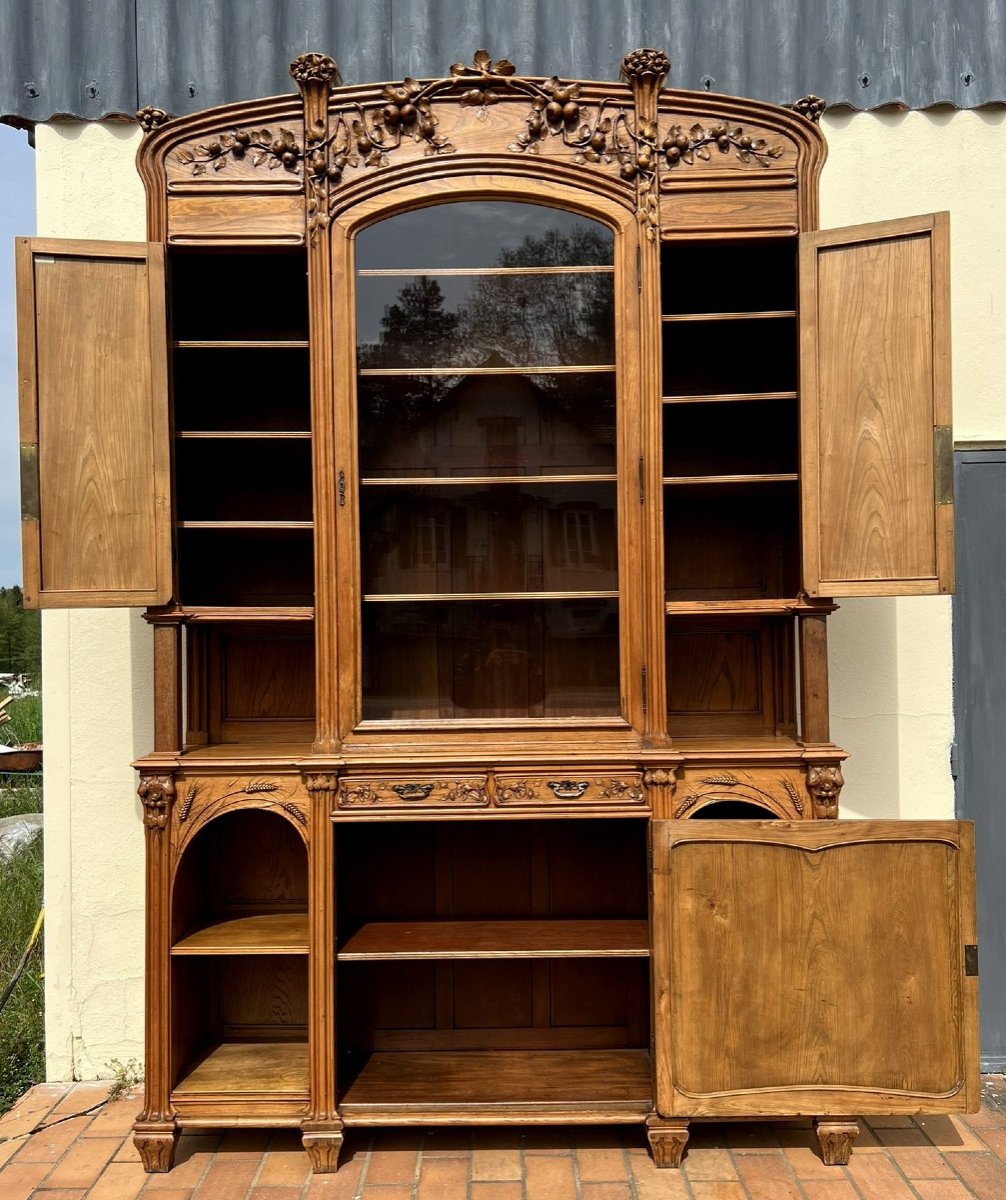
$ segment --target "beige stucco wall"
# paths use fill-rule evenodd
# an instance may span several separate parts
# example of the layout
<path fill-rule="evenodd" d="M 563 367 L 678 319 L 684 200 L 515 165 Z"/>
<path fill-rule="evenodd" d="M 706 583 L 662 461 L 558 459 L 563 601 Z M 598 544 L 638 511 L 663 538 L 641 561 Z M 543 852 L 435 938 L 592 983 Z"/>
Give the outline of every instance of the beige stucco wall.
<path fill-rule="evenodd" d="M 43 690 L 46 746 L 47 1052 L 50 1079 L 106 1075 L 108 1059 L 142 1056 L 142 968 L 143 837 L 130 760 L 151 747 L 151 635 L 136 612 L 99 611 L 43 614 Z M 824 119 L 831 152 L 822 183 L 822 226 L 840 225 L 949 208 L 952 234 L 955 420 L 957 439 L 1006 439 L 1006 411 L 996 395 L 1006 358 L 995 314 L 1006 311 L 1006 237 L 995 214 L 1006 211 L 1006 156 L 1002 153 L 1004 112 L 838 116 Z M 844 816 L 950 817 L 954 814 L 948 750 L 952 739 L 950 601 L 946 598 L 846 600 L 831 623 L 830 658 L 834 739 L 851 752 L 843 801 Z M 65 122 L 37 130 L 38 231 L 44 236 L 143 239 L 143 191 L 132 165 L 139 134 L 133 127 Z"/>

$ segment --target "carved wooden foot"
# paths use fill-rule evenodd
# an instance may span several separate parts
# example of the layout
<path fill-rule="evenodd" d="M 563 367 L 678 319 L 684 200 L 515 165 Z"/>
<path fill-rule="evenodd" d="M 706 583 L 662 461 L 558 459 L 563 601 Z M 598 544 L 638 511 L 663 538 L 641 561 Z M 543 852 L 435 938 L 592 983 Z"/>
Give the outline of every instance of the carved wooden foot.
<path fill-rule="evenodd" d="M 173 1120 L 167 1122 L 136 1124 L 134 1128 L 134 1144 L 140 1156 L 144 1171 L 150 1173 L 165 1173 L 171 1170 L 174 1163 L 175 1152 L 180 1132 Z"/>
<path fill-rule="evenodd" d="M 654 1164 L 659 1168 L 676 1168 L 680 1166 L 689 1134 L 688 1130 L 689 1120 L 682 1118 L 662 1118 L 652 1113 L 647 1119 L 647 1135 Z"/>
<path fill-rule="evenodd" d="M 329 1123 L 316 1125 L 305 1123 L 302 1127 L 302 1143 L 308 1154 L 312 1169 L 316 1173 L 335 1173 L 338 1168 L 338 1160 L 343 1141 L 342 1125 Z"/>
<path fill-rule="evenodd" d="M 823 1161 L 827 1165 L 847 1165 L 851 1155 L 853 1143 L 859 1132 L 859 1126 L 856 1120 L 849 1118 L 817 1118 L 814 1122 Z"/>

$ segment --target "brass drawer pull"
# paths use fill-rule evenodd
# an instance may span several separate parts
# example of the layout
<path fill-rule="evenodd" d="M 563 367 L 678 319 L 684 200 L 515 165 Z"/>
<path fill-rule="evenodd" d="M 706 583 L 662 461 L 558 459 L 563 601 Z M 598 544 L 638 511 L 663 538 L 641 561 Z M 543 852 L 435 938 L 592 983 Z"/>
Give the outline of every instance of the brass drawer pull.
<path fill-rule="evenodd" d="M 582 781 L 562 780 L 555 782 L 551 781 L 547 782 L 547 786 L 558 799 L 580 799 L 589 787 L 589 781 Z"/>
<path fill-rule="evenodd" d="M 406 783 L 402 784 L 392 785 L 392 789 L 402 800 L 410 801 L 425 800 L 433 790 L 433 783 Z"/>

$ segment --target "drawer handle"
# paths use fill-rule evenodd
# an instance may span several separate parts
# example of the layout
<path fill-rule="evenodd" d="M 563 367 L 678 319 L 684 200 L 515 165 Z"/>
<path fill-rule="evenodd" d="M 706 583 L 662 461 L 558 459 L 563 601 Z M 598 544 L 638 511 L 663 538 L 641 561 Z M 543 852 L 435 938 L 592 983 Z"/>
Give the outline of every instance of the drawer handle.
<path fill-rule="evenodd" d="M 402 800 L 411 801 L 425 800 L 433 790 L 433 783 L 406 783 L 402 784 L 392 785 L 392 789 Z"/>
<path fill-rule="evenodd" d="M 547 782 L 547 786 L 558 799 L 580 799 L 589 787 L 589 781 L 560 780 Z"/>

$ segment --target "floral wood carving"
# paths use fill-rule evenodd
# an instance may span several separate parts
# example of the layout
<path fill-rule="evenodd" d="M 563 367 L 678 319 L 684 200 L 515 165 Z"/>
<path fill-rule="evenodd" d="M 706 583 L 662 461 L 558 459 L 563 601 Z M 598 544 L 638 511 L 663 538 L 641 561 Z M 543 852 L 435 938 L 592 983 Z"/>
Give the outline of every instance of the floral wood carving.
<path fill-rule="evenodd" d="M 756 162 L 764 167 L 769 167 L 772 161 L 781 157 L 785 153 L 781 144 L 768 144 L 764 138 L 753 138 L 745 133 L 742 127 L 719 122 L 706 129 L 703 125 L 696 123 L 686 132 L 679 124 L 672 125 L 661 142 L 664 160 L 669 168 L 676 168 L 682 163 L 692 165 L 697 159 L 707 161 L 711 160 L 713 148 L 723 154 L 728 154 L 733 148 L 737 159 L 743 163 Z"/>
<path fill-rule="evenodd" d="M 602 799 L 625 803 L 641 803 L 644 799 L 643 788 L 636 783 L 614 778 L 601 781 L 602 785 L 599 795 Z"/>
<path fill-rule="evenodd" d="M 141 776 L 138 793 L 143 806 L 143 820 L 145 827 L 156 833 L 162 833 L 167 825 L 169 809 L 175 794 L 175 785 L 172 776 Z"/>
<path fill-rule="evenodd" d="M 483 806 L 489 803 L 488 789 L 482 780 L 467 780 L 453 783 L 442 799 L 444 803 L 448 803 Z"/>
<path fill-rule="evenodd" d="M 538 791 L 525 779 L 521 779 L 497 788 L 496 797 L 497 803 L 502 805 L 509 804 L 529 803 L 538 799 Z"/>
<path fill-rule="evenodd" d="M 815 95 L 811 94 L 800 98 L 786 107 L 804 117 L 812 123 L 817 124 L 826 108 L 826 101 Z"/>
<path fill-rule="evenodd" d="M 844 779 L 840 765 L 836 764 L 810 765 L 807 775 L 807 789 L 813 799 L 816 816 L 821 819 L 835 819 L 838 815 L 839 795 L 844 784 Z"/>
<path fill-rule="evenodd" d="M 270 169 L 283 168 L 292 174 L 300 174 L 304 151 L 293 131 L 281 127 L 275 135 L 268 129 L 255 129 L 233 128 L 195 147 L 183 146 L 175 153 L 178 163 L 190 166 L 192 175 L 197 176 L 204 174 L 209 166 L 215 171 L 221 171 L 231 159 L 240 160 L 247 156 L 256 168 L 265 162 Z"/>
<path fill-rule="evenodd" d="M 169 119 L 169 115 L 165 110 L 151 105 L 147 105 L 139 109 L 136 113 L 136 118 L 145 135 L 149 135 L 155 131 Z"/>

